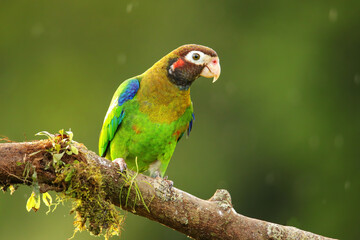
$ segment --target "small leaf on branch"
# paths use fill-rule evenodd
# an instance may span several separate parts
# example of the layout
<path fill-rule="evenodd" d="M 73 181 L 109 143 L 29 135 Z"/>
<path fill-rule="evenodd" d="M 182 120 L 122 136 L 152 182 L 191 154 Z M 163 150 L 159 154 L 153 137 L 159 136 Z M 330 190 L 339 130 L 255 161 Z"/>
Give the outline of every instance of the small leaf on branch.
<path fill-rule="evenodd" d="M 78 150 L 75 146 L 71 145 L 71 149 L 72 153 L 74 153 L 76 156 L 78 154 Z"/>
<path fill-rule="evenodd" d="M 40 208 L 40 195 L 35 193 L 34 190 L 31 195 L 27 201 L 26 208 L 28 212 L 30 212 L 32 208 L 35 212 Z"/>
<path fill-rule="evenodd" d="M 63 153 L 53 154 L 53 158 L 54 162 L 55 163 L 59 162 L 63 156 L 65 152 L 61 152 Z"/>
<path fill-rule="evenodd" d="M 42 194 L 42 199 L 46 206 L 50 207 L 52 204 L 52 199 L 51 195 L 47 192 L 46 192 Z"/>
<path fill-rule="evenodd" d="M 12 195 L 15 191 L 16 190 L 14 186 L 12 185 L 9 186 L 10 191 L 10 195 Z"/>

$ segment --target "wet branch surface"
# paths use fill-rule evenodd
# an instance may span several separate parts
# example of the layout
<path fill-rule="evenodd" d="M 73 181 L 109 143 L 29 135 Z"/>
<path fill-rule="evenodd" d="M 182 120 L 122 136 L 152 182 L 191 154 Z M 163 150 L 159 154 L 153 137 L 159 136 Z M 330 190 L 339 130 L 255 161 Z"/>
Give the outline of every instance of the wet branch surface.
<path fill-rule="evenodd" d="M 257 239 L 261 240 L 270 239 L 276 240 L 281 239 L 316 239 L 320 240 L 331 239 L 292 227 L 272 223 L 247 217 L 237 213 L 232 206 L 230 194 L 225 189 L 217 190 L 209 200 L 203 200 L 183 191 L 171 186 L 170 181 L 157 178 L 151 178 L 141 174 L 137 174 L 136 181 L 143 198 L 141 202 L 137 197 L 135 188 L 126 183 L 115 164 L 97 155 L 81 144 L 76 144 L 80 154 L 74 155 L 64 155 L 68 162 L 76 160 L 97 166 L 101 170 L 104 190 L 113 204 L 125 210 L 160 223 L 185 234 L 194 239 Z M 49 140 L 17 143 L 0 143 L 0 185 L 5 186 L 16 184 L 32 185 L 31 178 L 24 179 L 23 173 L 27 162 L 36 169 L 41 192 L 52 190 L 60 192 L 65 190 L 65 183 L 58 182 L 53 183 L 57 176 L 54 169 L 45 167 L 51 159 L 47 151 L 52 146 Z M 126 195 L 130 194 L 126 204 Z"/>

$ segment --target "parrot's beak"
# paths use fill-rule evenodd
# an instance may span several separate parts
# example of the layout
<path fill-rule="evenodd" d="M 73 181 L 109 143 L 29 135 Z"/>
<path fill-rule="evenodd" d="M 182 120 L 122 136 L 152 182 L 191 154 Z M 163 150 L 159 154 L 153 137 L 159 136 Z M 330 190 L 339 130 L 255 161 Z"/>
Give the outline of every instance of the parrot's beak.
<path fill-rule="evenodd" d="M 206 64 L 204 68 L 200 74 L 200 76 L 201 76 L 208 78 L 212 78 L 213 76 L 213 83 L 218 79 L 220 75 L 221 69 L 218 57 L 214 57 L 210 59 L 209 63 Z"/>

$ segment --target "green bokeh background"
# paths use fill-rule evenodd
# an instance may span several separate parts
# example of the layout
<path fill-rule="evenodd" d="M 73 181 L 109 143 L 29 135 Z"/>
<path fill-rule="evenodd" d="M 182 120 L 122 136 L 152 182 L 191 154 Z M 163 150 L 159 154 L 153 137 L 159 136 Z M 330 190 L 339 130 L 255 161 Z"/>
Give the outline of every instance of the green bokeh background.
<path fill-rule="evenodd" d="M 196 117 L 190 139 L 184 139 L 179 143 L 166 174 L 174 181 L 176 187 L 202 198 L 210 198 L 217 188 L 225 188 L 230 191 L 235 209 L 245 215 L 282 224 L 287 224 L 328 236 L 344 239 L 357 239 L 360 234 L 359 222 L 360 184 L 360 1 L 214 1 L 144 1 L 16 1 L 2 0 L 0 5 L 0 134 L 16 141 L 40 139 L 33 134 L 43 130 L 54 132 L 71 128 L 77 141 L 82 142 L 95 152 L 101 125 L 113 92 L 123 80 L 141 73 L 174 48 L 186 43 L 196 43 L 210 46 L 219 53 L 223 73 L 217 83 L 211 84 L 210 80 L 201 78 L 191 87 Z M 68 205 L 61 206 L 53 213 L 46 215 L 44 206 L 36 213 L 26 211 L 25 204 L 31 192 L 30 187 L 21 187 L 12 195 L 0 193 L 0 239 L 66 239 L 72 235 L 73 227 Z M 128 213 L 121 239 L 187 239 L 183 235 L 156 223 Z M 75 239 L 95 239 L 86 232 L 76 235 Z"/>

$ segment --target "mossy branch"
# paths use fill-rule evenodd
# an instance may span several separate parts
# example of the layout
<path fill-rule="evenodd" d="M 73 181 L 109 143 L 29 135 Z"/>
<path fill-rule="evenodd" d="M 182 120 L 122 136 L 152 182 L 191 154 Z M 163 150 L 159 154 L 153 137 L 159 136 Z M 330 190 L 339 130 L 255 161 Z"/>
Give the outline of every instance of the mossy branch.
<path fill-rule="evenodd" d="M 73 143 L 79 154 L 65 154 L 62 160 L 66 163 L 87 163 L 82 165 L 98 169 L 101 176 L 101 188 L 109 202 L 135 214 L 156 221 L 196 239 L 257 239 L 262 240 L 269 239 L 306 239 L 329 240 L 330 238 L 324 237 L 292 227 L 280 225 L 247 217 L 237 213 L 232 206 L 230 194 L 225 190 L 217 190 L 213 197 L 208 200 L 203 200 L 171 186 L 169 181 L 158 178 L 151 178 L 141 174 L 136 174 L 136 187 L 129 183 L 129 178 L 124 174 L 119 173 L 115 164 L 89 151 L 83 144 Z M 43 140 L 39 141 L 14 143 L 0 143 L 0 185 L 6 187 L 16 184 L 32 185 L 33 178 L 24 176 L 24 172 L 27 172 L 27 176 L 31 176 L 36 170 L 37 178 L 37 183 L 41 192 L 52 190 L 59 192 L 67 191 L 69 187 L 69 179 L 59 177 L 60 172 L 56 172 L 56 168 L 49 166 L 52 159 L 49 155 L 49 149 L 53 148 L 52 140 Z M 20 163 L 29 163 L 32 167 L 27 170 L 27 164 Z M 133 174 L 129 170 L 127 174 Z"/>

